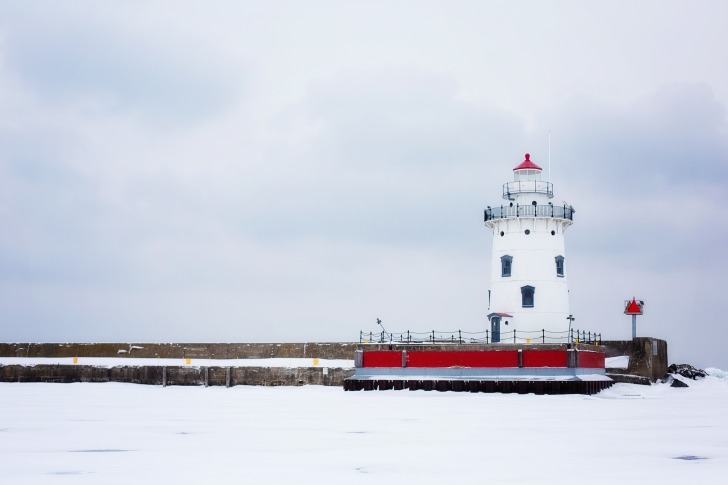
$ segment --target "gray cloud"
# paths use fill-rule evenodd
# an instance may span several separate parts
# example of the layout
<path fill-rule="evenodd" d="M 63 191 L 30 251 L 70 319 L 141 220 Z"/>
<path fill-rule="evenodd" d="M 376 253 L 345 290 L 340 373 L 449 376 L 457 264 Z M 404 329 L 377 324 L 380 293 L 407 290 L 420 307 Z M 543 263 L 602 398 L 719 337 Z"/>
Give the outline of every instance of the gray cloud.
<path fill-rule="evenodd" d="M 712 184 L 728 176 L 728 143 L 726 139 L 727 121 L 725 104 L 716 99 L 710 87 L 703 83 L 697 84 L 691 83 L 663 86 L 651 96 L 623 106 L 609 106 L 580 99 L 571 101 L 571 106 L 551 116 L 559 121 L 556 125 L 560 133 L 579 133 L 579 139 L 565 143 L 566 151 L 559 155 L 566 161 L 569 172 L 576 176 L 588 177 L 599 176 L 601 180 L 635 191 L 677 184 L 702 183 Z"/>
<path fill-rule="evenodd" d="M 198 123 L 233 106 L 243 91 L 245 80 L 241 73 L 222 52 L 213 50 L 210 45 L 173 33 L 161 36 L 154 23 L 144 23 L 129 19 L 127 25 L 102 13 L 98 5 L 85 12 L 74 12 L 58 7 L 50 7 L 45 18 L 29 14 L 21 9 L 5 8 L 6 13 L 13 19 L 3 22 L 5 43 L 14 46 L 6 51 L 5 67 L 16 75 L 26 88 L 31 90 L 44 102 L 79 106 L 87 116 L 120 115 L 131 114 L 158 124 Z"/>

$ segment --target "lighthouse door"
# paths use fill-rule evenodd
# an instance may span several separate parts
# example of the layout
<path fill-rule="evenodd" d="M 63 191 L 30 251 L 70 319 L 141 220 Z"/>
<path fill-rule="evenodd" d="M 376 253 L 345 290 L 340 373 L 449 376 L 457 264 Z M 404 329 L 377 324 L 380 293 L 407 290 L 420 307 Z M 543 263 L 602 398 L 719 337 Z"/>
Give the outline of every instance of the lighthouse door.
<path fill-rule="evenodd" d="M 495 314 L 491 319 L 491 327 L 492 343 L 500 343 L 500 325 L 501 317 Z"/>

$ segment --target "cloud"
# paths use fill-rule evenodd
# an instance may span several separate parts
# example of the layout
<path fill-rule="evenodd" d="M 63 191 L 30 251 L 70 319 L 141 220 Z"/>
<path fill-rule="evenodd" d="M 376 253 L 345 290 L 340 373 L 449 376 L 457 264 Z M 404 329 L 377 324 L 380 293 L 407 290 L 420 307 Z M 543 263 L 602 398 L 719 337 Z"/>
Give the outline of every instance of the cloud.
<path fill-rule="evenodd" d="M 589 99 L 574 99 L 560 107 L 557 112 L 544 114 L 544 119 L 559 120 L 554 129 L 554 158 L 556 195 L 575 204 L 577 224 L 573 231 L 578 246 L 606 257 L 631 256 L 632 264 L 659 272 L 670 271 L 696 265 L 706 268 L 724 259 L 717 247 L 726 244 L 728 233 L 714 222 L 721 219 L 720 200 L 721 188 L 728 175 L 728 135 L 725 105 L 714 97 L 710 89 L 703 84 L 676 84 L 662 87 L 653 94 L 621 106 L 608 105 Z M 692 252 L 696 253 L 689 260 L 683 256 Z"/>
<path fill-rule="evenodd" d="M 638 191 L 658 187 L 699 183 L 712 184 L 728 176 L 728 118 L 725 104 L 715 97 L 710 87 L 704 83 L 682 83 L 662 86 L 653 94 L 622 105 L 606 104 L 593 99 L 576 98 L 570 101 L 548 116 L 551 120 L 558 120 L 554 127 L 561 141 L 559 155 L 572 179 L 582 179 L 596 175 L 606 183 L 614 183 L 628 190 Z"/>
<path fill-rule="evenodd" d="M 245 87 L 244 68 L 237 65 L 221 51 L 190 36 L 168 30 L 164 33 L 159 32 L 153 22 L 145 23 L 131 16 L 127 9 L 117 12 L 127 23 L 106 15 L 92 4 L 89 9 L 75 12 L 64 8 L 49 8 L 48 17 L 30 15 L 21 9 L 6 9 L 6 13 L 14 20 L 3 22 L 4 43 L 13 47 L 5 51 L 5 68 L 12 72 L 24 86 L 45 103 L 76 106 L 88 116 L 106 116 L 112 114 L 130 114 L 158 125 L 198 123 L 237 104 Z"/>

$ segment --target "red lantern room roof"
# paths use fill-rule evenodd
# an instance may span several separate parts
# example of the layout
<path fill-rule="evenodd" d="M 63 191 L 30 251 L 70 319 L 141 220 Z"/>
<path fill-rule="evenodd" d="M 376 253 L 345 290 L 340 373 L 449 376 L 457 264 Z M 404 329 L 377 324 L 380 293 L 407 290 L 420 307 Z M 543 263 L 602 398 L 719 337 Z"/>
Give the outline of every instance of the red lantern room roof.
<path fill-rule="evenodd" d="M 515 170 L 529 169 L 542 170 L 542 168 L 537 165 L 530 160 L 530 154 L 526 153 L 525 156 L 525 160 L 519 165 L 512 170 L 517 171 Z"/>

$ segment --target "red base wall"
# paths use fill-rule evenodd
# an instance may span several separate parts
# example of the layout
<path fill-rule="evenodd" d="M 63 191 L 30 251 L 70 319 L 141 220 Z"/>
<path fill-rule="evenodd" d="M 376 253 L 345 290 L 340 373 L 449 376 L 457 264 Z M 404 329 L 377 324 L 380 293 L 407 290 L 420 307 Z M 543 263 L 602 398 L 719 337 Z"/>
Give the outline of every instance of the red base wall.
<path fill-rule="evenodd" d="M 522 351 L 514 350 L 459 351 L 437 351 L 433 350 L 423 351 L 406 351 L 406 362 L 403 366 L 403 351 L 363 351 L 362 360 L 362 368 L 450 368 L 454 367 L 481 368 L 569 368 L 568 360 L 569 350 L 537 350 L 527 349 Z M 576 367 L 601 369 L 605 368 L 605 357 L 603 352 L 586 351 L 577 351 Z"/>

